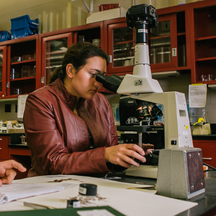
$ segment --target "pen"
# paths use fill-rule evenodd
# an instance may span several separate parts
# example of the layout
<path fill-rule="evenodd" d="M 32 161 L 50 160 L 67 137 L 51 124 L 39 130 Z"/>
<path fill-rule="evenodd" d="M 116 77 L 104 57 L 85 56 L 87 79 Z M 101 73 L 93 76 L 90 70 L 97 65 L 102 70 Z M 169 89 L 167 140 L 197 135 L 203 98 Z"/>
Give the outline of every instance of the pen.
<path fill-rule="evenodd" d="M 23 202 L 23 205 L 29 207 L 33 208 L 34 209 L 54 209 L 54 207 L 47 206 L 33 203 L 25 202 Z"/>

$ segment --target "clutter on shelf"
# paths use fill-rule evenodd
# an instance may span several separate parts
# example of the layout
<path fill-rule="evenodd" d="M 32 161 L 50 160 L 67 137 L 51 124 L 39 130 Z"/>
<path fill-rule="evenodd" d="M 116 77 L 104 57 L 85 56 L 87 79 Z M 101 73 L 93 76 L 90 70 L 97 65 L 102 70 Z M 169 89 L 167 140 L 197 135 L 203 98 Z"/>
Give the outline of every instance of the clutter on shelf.
<path fill-rule="evenodd" d="M 11 36 L 9 32 L 7 31 L 0 31 L 0 42 L 6 41 L 11 39 Z"/>
<path fill-rule="evenodd" d="M 37 17 L 35 20 L 31 20 L 29 16 L 30 15 L 24 15 L 19 17 L 13 18 L 11 20 L 11 39 L 15 39 L 31 35 L 38 34 L 38 29 L 39 21 Z"/>

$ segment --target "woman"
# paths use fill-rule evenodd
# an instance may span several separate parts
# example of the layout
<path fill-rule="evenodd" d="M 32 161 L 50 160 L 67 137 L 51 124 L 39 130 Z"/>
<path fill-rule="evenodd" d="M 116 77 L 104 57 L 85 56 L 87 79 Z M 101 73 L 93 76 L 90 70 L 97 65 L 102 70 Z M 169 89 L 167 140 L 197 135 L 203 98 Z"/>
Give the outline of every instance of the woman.
<path fill-rule="evenodd" d="M 107 55 L 99 48 L 89 43 L 80 42 L 69 48 L 64 57 L 62 63 L 62 67 L 55 71 L 51 78 L 50 84 L 35 91 L 28 96 L 24 115 L 24 123 L 27 141 L 29 147 L 31 151 L 32 167 L 28 175 L 29 176 L 53 174 L 94 174 L 105 173 L 109 171 L 112 164 L 118 165 L 127 168 L 131 165 L 139 166 L 135 159 L 145 163 L 144 150 L 135 144 L 124 144 L 118 145 L 118 140 L 111 109 L 108 101 L 104 95 L 96 92 L 102 85 L 94 79 L 97 73 L 105 73 L 108 60 Z"/>

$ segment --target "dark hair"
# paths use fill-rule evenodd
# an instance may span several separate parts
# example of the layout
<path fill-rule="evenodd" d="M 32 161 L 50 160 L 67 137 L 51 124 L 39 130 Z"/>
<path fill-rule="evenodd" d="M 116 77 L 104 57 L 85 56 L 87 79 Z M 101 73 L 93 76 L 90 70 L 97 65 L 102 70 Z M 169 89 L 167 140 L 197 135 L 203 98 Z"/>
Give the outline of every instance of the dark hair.
<path fill-rule="evenodd" d="M 109 63 L 108 56 L 102 49 L 90 43 L 86 42 L 79 42 L 77 43 L 72 45 L 66 52 L 62 61 L 62 66 L 54 70 L 51 75 L 48 83 L 50 83 L 54 82 L 57 78 L 64 79 L 66 75 L 66 68 L 67 64 L 71 63 L 78 72 L 87 62 L 87 59 L 93 57 L 98 56 L 103 58 L 104 59 L 105 59 L 107 64 Z"/>

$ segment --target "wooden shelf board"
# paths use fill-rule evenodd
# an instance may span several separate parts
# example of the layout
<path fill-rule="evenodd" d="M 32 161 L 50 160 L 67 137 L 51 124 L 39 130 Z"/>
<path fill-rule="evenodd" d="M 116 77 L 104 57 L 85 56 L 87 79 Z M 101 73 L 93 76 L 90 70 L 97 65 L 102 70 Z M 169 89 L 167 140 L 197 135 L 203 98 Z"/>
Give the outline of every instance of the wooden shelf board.
<path fill-rule="evenodd" d="M 199 41 L 206 40 L 216 39 L 216 36 L 206 36 L 208 37 L 203 37 L 195 38 L 195 41 Z"/>
<path fill-rule="evenodd" d="M 32 60 L 28 60 L 16 62 L 11 63 L 11 65 L 14 65 L 27 63 L 32 62 L 36 62 L 36 59 L 30 59 Z"/>
<path fill-rule="evenodd" d="M 196 62 L 207 61 L 209 61 L 216 60 L 216 57 L 208 57 L 204 58 L 200 58 L 196 59 Z"/>
<path fill-rule="evenodd" d="M 36 79 L 36 77 L 24 77 L 26 78 L 21 78 L 11 79 L 10 82 L 17 81 L 28 80 L 32 79 Z"/>

